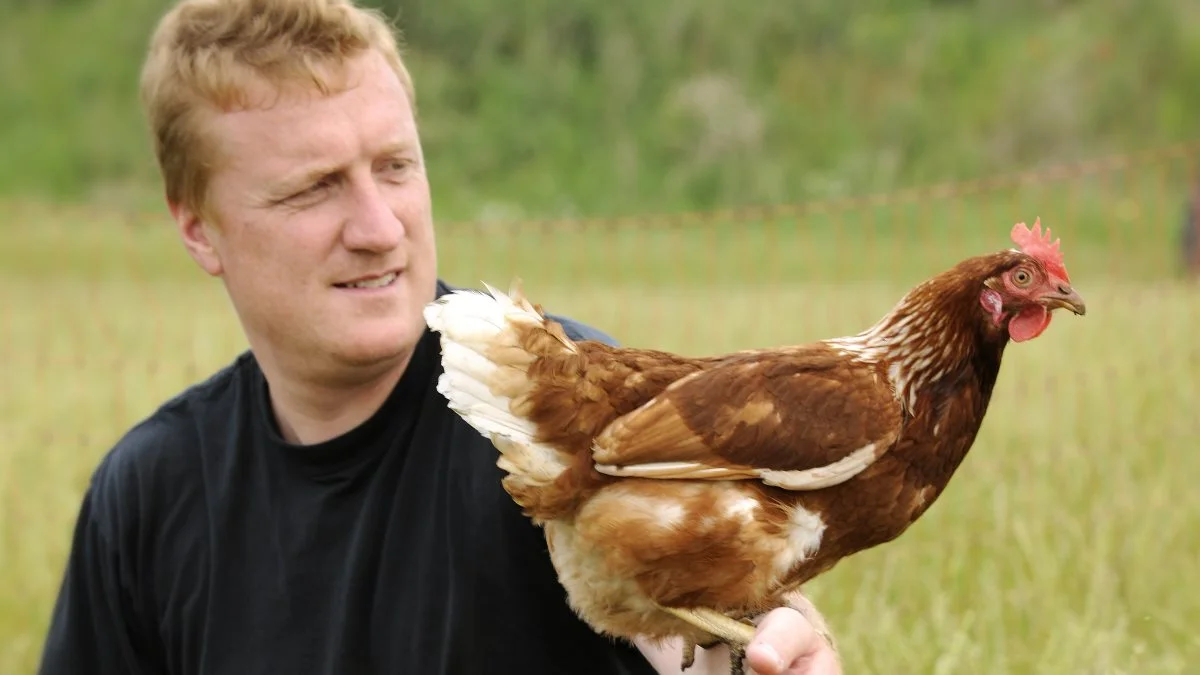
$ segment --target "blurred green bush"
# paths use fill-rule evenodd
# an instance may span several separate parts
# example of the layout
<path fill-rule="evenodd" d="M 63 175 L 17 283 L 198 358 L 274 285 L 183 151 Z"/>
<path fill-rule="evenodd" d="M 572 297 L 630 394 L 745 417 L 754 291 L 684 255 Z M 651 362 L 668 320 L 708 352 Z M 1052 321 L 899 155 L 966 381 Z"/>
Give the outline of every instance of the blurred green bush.
<path fill-rule="evenodd" d="M 977 0 L 894 0 L 785 2 L 585 0 L 500 3 L 493 0 L 379 0 L 401 28 L 417 83 L 425 138 L 441 218 L 596 215 L 780 202 L 882 190 L 1155 146 L 1194 138 L 1200 110 L 1200 4 L 1187 0 Z M 0 10 L 0 193 L 62 199 L 157 199 L 157 183 L 136 98 L 136 78 L 148 32 L 168 3 L 163 0 L 10 0 Z"/>

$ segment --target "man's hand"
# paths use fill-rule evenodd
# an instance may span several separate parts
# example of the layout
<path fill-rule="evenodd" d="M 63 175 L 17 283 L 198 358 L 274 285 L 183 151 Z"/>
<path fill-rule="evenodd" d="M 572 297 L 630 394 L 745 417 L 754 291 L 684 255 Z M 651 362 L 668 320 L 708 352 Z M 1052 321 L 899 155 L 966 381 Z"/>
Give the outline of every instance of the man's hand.
<path fill-rule="evenodd" d="M 842 675 L 842 668 L 823 618 L 806 598 L 797 594 L 790 598 L 792 607 L 778 608 L 763 616 L 757 625 L 755 636 L 746 649 L 747 672 L 756 675 Z M 677 675 L 682 672 L 679 667 L 681 652 L 680 644 L 676 640 L 668 646 L 658 647 L 639 641 L 638 647 L 661 675 Z M 724 675 L 729 673 L 729 652 L 727 646 L 722 645 L 706 650 L 697 650 L 695 663 L 684 675 Z"/>
<path fill-rule="evenodd" d="M 842 671 L 835 649 L 828 639 L 819 632 L 812 622 L 799 611 L 788 608 L 779 608 L 765 615 L 758 625 L 755 637 L 746 650 L 746 662 L 749 670 L 757 675 L 841 675 Z"/>

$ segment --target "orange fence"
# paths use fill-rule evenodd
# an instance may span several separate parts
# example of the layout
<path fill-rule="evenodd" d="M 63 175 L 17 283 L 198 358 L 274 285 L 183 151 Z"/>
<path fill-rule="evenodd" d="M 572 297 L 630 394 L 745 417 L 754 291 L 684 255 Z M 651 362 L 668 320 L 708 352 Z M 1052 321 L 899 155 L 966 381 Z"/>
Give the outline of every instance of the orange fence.
<path fill-rule="evenodd" d="M 798 203 L 733 208 L 718 211 L 605 218 L 442 223 L 443 267 L 472 284 L 484 272 L 503 282 L 510 274 L 564 285 L 609 284 L 657 285 L 823 283 L 829 281 L 888 278 L 904 282 L 937 269 L 958 256 L 973 255 L 1006 244 L 1007 229 L 1013 222 L 1040 219 L 1063 238 L 1067 259 L 1088 276 L 1143 281 L 1179 278 L 1199 255 L 1194 221 L 1186 215 L 1200 204 L 1196 171 L 1200 142 L 1133 155 L 1120 155 L 969 181 L 940 184 L 875 195 L 838 197 Z"/>
<path fill-rule="evenodd" d="M 524 219 L 518 224 L 523 228 L 554 226 L 579 227 L 595 226 L 640 228 L 663 226 L 684 226 L 715 221 L 734 221 L 753 222 L 786 219 L 797 219 L 818 214 L 859 211 L 867 208 L 888 207 L 950 201 L 967 197 L 1060 189 L 1078 193 L 1085 184 L 1092 182 L 1101 186 L 1118 187 L 1132 180 L 1152 180 L 1164 192 L 1181 183 L 1195 185 L 1200 161 L 1200 140 L 1149 150 L 1139 153 L 1115 154 L 1081 161 L 1057 163 L 1040 168 L 985 177 L 971 180 L 949 181 L 883 193 L 764 206 L 743 206 L 721 210 L 652 215 L 642 214 L 610 218 Z M 1140 197 L 1152 199 L 1167 196 L 1142 193 Z"/>

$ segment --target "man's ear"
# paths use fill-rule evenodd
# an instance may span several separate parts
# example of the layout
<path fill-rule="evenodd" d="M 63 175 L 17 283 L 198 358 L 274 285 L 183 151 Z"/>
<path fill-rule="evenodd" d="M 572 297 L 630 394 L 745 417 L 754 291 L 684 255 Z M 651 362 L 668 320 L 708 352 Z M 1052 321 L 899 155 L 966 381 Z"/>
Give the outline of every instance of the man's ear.
<path fill-rule="evenodd" d="M 223 270 L 218 250 L 214 245 L 214 239 L 219 236 L 211 224 L 204 217 L 187 206 L 168 200 L 168 206 L 175 221 L 180 235 L 186 249 L 199 266 L 212 276 L 220 276 Z"/>

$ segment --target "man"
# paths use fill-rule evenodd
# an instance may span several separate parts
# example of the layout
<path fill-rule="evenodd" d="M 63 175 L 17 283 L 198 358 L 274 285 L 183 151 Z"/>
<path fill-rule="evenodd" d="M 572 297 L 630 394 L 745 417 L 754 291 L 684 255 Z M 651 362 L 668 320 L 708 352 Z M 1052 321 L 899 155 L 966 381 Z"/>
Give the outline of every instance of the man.
<path fill-rule="evenodd" d="M 343 0 L 186 0 L 167 14 L 154 34 L 141 86 L 171 213 L 188 253 L 205 272 L 222 280 L 252 349 L 232 364 L 171 400 L 126 434 L 99 464 L 84 498 L 40 670 L 44 675 L 103 673 L 579 673 L 678 673 L 679 649 L 627 646 L 597 635 L 570 612 L 538 531 L 503 492 L 492 446 L 447 409 L 434 387 L 439 366 L 437 341 L 424 325 L 420 310 L 448 287 L 438 279 L 429 187 L 413 107 L 413 88 L 386 23 Z M 784 607 L 764 617 L 747 659 L 759 673 L 838 673 L 832 649 L 799 612 Z M 694 672 L 727 672 L 727 651 L 700 654 Z M 606 337 L 568 320 L 573 337 Z"/>

